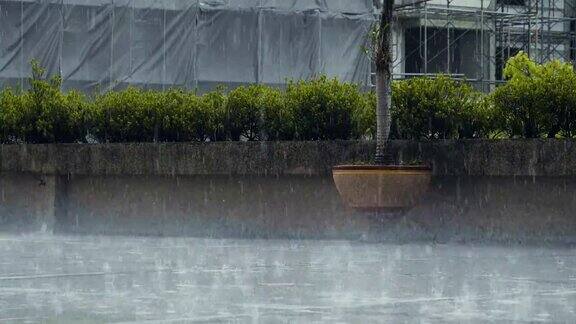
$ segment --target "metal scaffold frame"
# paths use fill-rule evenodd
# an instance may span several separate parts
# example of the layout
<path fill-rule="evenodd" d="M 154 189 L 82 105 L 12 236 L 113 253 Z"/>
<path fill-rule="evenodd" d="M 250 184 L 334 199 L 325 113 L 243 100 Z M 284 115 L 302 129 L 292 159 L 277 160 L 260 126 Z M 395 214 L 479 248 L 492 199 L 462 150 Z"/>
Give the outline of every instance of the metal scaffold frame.
<path fill-rule="evenodd" d="M 541 63 L 555 59 L 576 63 L 576 0 L 478 0 L 475 6 L 463 6 L 462 1 L 454 0 L 437 1 L 433 0 L 406 0 L 396 5 L 396 24 L 400 26 L 401 33 L 399 37 L 409 38 L 406 28 L 418 29 L 417 47 L 413 48 L 406 48 L 404 53 L 397 52 L 395 56 L 395 78 L 403 78 L 415 76 L 433 76 L 441 73 L 457 79 L 463 79 L 474 83 L 483 90 L 487 91 L 495 84 L 501 82 L 501 69 L 506 60 L 521 50 L 525 52 L 536 62 Z M 475 75 L 460 73 L 454 69 L 454 48 L 458 46 L 459 39 L 473 35 L 474 56 L 466 62 L 475 66 Z M 397 71 L 415 54 L 422 64 L 419 71 L 406 73 Z M 430 68 L 433 61 L 440 57 L 445 60 L 440 71 Z M 437 52 L 431 52 L 429 44 L 434 38 Z M 442 48 L 438 47 L 438 35 L 445 39 Z"/>

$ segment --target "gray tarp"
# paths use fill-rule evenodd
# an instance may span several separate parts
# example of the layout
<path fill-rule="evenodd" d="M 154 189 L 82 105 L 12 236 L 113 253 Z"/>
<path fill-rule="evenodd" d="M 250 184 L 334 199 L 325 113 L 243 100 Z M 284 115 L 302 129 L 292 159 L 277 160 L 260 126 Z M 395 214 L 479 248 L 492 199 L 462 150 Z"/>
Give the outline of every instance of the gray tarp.
<path fill-rule="evenodd" d="M 116 0 L 0 0 L 0 85 L 26 86 L 25 78 L 30 75 L 30 61 L 35 57 L 51 74 L 62 73 L 65 88 L 77 88 L 87 91 L 121 88 L 129 84 L 151 88 L 165 88 L 175 86 L 205 90 L 220 84 L 231 86 L 244 83 L 284 84 L 287 78 L 301 79 L 324 73 L 344 80 L 365 84 L 369 81 L 370 63 L 363 50 L 373 17 L 372 0 Z"/>

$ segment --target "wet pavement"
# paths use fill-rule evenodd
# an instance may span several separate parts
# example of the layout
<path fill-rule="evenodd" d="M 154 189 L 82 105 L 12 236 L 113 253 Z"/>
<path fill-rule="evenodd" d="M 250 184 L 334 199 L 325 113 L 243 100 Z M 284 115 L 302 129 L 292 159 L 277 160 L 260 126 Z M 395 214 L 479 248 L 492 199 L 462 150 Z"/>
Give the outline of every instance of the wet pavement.
<path fill-rule="evenodd" d="M 2 234 L 0 238 L 0 322 L 61 323 L 143 322 L 174 323 L 203 322 L 246 323 L 261 322 L 272 323 L 327 322 L 367 323 L 371 322 L 408 323 L 561 322 L 576 322 L 576 249 L 560 247 L 516 247 L 469 245 L 413 245 L 373 244 L 339 241 L 225 240 L 217 239 L 85 236 L 54 236 L 46 234 L 14 235 Z"/>

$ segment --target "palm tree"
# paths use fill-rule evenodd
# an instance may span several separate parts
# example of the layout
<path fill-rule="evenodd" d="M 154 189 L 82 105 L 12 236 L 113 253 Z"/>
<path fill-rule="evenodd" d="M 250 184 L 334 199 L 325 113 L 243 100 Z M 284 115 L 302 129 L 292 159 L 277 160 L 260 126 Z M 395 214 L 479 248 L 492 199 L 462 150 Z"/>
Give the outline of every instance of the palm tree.
<path fill-rule="evenodd" d="M 391 27 L 393 16 L 394 4 L 394 0 L 384 0 L 382 8 L 378 34 L 374 57 L 376 69 L 377 117 L 377 141 L 375 163 L 381 165 L 386 163 L 390 160 L 385 153 L 390 131 L 391 119 L 390 109 L 391 104 L 392 60 L 392 32 Z"/>

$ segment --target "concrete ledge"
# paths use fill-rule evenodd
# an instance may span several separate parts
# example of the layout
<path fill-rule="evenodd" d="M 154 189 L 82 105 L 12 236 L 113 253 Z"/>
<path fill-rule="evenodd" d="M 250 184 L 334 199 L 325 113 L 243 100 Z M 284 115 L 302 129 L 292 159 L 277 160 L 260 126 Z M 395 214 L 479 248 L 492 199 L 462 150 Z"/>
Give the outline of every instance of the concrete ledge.
<path fill-rule="evenodd" d="M 324 141 L 320 142 L 229 142 L 207 143 L 156 143 L 5 145 L 0 145 L 0 171 L 56 175 L 271 175 L 328 175 L 334 165 L 371 160 L 375 146 L 373 142 L 361 141 Z M 393 141 L 389 150 L 398 162 L 424 161 L 433 164 L 435 175 L 470 176 L 576 176 L 576 140 L 537 139 L 533 140 L 460 140 L 419 142 L 409 141 Z"/>

